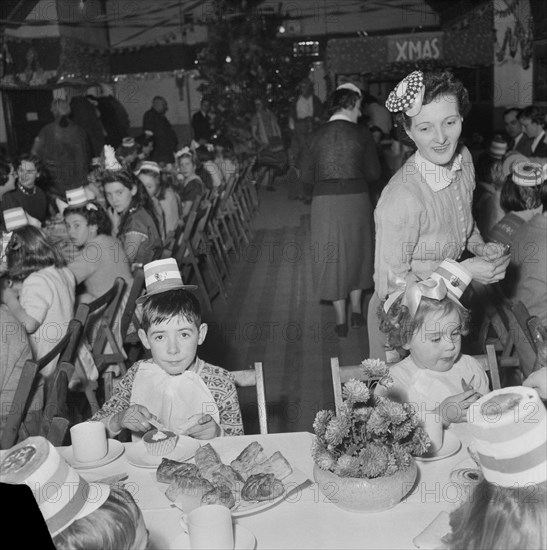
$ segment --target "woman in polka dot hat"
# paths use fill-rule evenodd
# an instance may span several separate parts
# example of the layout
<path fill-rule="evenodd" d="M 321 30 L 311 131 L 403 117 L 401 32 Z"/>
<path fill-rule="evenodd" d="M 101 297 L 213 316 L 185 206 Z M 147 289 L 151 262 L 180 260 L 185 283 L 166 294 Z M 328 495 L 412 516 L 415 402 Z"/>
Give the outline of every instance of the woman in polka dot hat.
<path fill-rule="evenodd" d="M 444 259 L 459 260 L 466 249 L 475 256 L 461 262 L 460 266 L 477 282 L 487 284 L 502 280 L 509 260 L 501 245 L 486 247 L 473 219 L 471 205 L 475 182 L 474 168 L 470 152 L 459 142 L 464 118 L 469 111 L 470 105 L 467 90 L 450 72 L 439 73 L 414 71 L 402 80 L 389 95 L 386 105 L 403 137 L 413 143 L 417 150 L 394 175 L 382 193 L 375 212 L 376 238 L 374 283 L 375 292 L 369 303 L 368 326 L 371 357 L 393 361 L 399 358 L 386 356 L 385 338 L 380 331 L 377 313 L 381 301 L 394 290 L 388 282 L 402 277 L 408 282 L 427 279 Z"/>

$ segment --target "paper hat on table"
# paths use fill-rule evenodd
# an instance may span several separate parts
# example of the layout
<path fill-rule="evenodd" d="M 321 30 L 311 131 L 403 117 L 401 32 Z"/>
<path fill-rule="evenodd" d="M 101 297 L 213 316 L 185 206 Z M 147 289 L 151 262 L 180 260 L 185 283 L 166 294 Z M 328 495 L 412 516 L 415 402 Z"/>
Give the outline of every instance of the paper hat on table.
<path fill-rule="evenodd" d="M 16 207 L 5 210 L 3 214 L 5 226 L 7 231 L 12 231 L 19 228 L 24 226 L 29 225 L 29 219 L 27 214 L 22 207 Z"/>
<path fill-rule="evenodd" d="M 161 169 L 159 165 L 155 162 L 151 161 L 142 161 L 135 172 L 135 176 L 136 175 L 140 174 L 143 170 L 146 170 L 154 172 L 158 174 L 162 173 L 161 172 Z"/>
<path fill-rule="evenodd" d="M 490 144 L 489 152 L 490 156 L 496 159 L 502 159 L 507 152 L 508 144 L 501 136 L 495 136 L 492 140 Z"/>
<path fill-rule="evenodd" d="M 515 162 L 512 166 L 512 180 L 516 185 L 524 187 L 533 187 L 541 185 L 543 180 L 543 170 L 541 165 L 539 164 L 527 161 L 528 162 Z"/>
<path fill-rule="evenodd" d="M 336 90 L 345 89 L 358 93 L 360 97 L 362 96 L 362 92 L 361 91 L 355 84 L 349 82 L 339 85 L 336 89 Z"/>
<path fill-rule="evenodd" d="M 547 480 L 547 412 L 536 391 L 531 388 L 518 386 L 500 389 L 487 394 L 469 407 L 467 415 L 470 429 L 475 440 L 473 445 L 486 481 L 505 487 L 522 487 L 531 483 L 537 484 Z"/>
<path fill-rule="evenodd" d="M 98 509 L 106 500 L 110 493 L 110 487 L 104 484 L 87 482 L 62 458 L 52 444 L 42 436 L 28 438 L 10 449 L 4 454 L 0 466 L 0 482 L 12 484 L 25 484 L 30 487 L 36 500 L 52 538 L 68 527 L 75 521 L 88 515 Z"/>
<path fill-rule="evenodd" d="M 166 291 L 183 289 L 184 290 L 194 290 L 198 287 L 194 285 L 184 285 L 177 262 L 174 258 L 168 258 L 157 260 L 144 265 L 144 273 L 146 293 L 135 301 L 138 303 L 142 303 L 149 297 Z"/>
<path fill-rule="evenodd" d="M 421 110 L 425 91 L 424 80 L 424 74 L 420 71 L 413 71 L 402 80 L 398 84 L 390 93 L 386 101 L 385 105 L 388 110 L 393 113 L 399 112 L 403 112 L 410 117 L 416 116 Z"/>

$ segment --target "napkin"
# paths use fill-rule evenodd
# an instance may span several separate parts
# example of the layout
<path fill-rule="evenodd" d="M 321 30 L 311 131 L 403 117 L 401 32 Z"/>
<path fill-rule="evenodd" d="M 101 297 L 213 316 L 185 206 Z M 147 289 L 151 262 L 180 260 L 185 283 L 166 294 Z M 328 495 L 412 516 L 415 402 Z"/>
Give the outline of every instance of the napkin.
<path fill-rule="evenodd" d="M 422 532 L 413 539 L 413 543 L 417 548 L 434 550 L 447 548 L 442 538 L 450 532 L 449 519 L 449 515 L 446 511 L 442 511 L 435 518 Z"/>

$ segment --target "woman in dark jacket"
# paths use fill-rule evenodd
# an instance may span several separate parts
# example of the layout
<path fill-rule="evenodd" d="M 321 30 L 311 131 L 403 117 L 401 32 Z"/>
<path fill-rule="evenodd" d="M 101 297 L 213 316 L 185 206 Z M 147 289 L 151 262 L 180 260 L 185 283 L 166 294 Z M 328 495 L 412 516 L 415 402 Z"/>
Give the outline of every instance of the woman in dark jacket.
<path fill-rule="evenodd" d="M 368 129 L 356 123 L 360 112 L 361 92 L 354 84 L 343 84 L 337 88 L 330 99 L 331 114 L 330 120 L 312 135 L 303 159 L 303 181 L 314 188 L 311 212 L 311 243 L 314 256 L 313 267 L 314 286 L 321 300 L 333 301 L 336 318 L 336 334 L 340 337 L 347 336 L 348 328 L 346 312 L 346 300 L 349 293 L 352 309 L 351 324 L 354 329 L 364 326 L 361 301 L 362 290 L 374 286 L 372 281 L 374 258 L 373 217 L 371 200 L 369 194 L 369 184 L 380 177 L 381 169 L 374 141 Z"/>

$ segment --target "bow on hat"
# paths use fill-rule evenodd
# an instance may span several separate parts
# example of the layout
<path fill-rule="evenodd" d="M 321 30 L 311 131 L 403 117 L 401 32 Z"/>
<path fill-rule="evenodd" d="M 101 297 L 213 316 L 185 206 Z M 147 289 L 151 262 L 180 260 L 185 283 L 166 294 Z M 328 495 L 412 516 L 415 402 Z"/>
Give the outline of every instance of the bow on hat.
<path fill-rule="evenodd" d="M 400 289 L 390 294 L 383 306 L 384 311 L 387 313 L 395 301 L 403 294 L 401 304 L 407 307 L 412 318 L 414 318 L 420 304 L 422 297 L 433 299 L 439 301 L 446 297 L 448 293 L 446 286 L 443 280 L 427 279 L 423 281 L 415 282 L 408 284 L 402 278 L 395 278 L 394 285 Z"/>
<path fill-rule="evenodd" d="M 113 147 L 109 145 L 104 145 L 103 154 L 104 152 L 104 161 L 105 169 L 111 171 L 118 171 L 123 169 L 117 158 Z"/>

